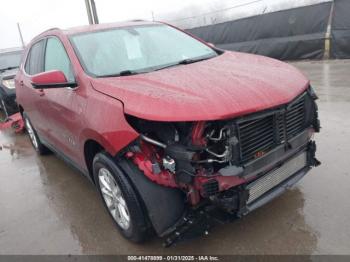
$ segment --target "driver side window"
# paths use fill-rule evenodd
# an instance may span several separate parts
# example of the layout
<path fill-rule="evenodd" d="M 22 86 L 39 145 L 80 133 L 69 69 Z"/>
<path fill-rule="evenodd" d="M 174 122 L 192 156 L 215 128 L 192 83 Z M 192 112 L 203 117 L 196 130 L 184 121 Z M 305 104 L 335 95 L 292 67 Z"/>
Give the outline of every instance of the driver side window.
<path fill-rule="evenodd" d="M 61 41 L 54 37 L 51 37 L 47 39 L 46 49 L 45 60 L 44 65 L 45 71 L 55 70 L 59 70 L 63 72 L 67 78 L 68 82 L 73 82 L 75 81 L 73 73 L 71 64 L 69 58 Z"/>

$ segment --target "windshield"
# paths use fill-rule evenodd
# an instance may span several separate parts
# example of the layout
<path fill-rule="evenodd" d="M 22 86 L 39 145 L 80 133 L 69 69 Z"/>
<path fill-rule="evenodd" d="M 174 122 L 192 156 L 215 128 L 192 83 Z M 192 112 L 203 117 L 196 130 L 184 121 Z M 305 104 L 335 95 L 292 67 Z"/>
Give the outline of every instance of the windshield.
<path fill-rule="evenodd" d="M 0 70 L 3 69 L 15 67 L 18 67 L 20 63 L 21 57 L 21 51 L 17 51 L 19 52 L 4 53 L 0 53 Z"/>
<path fill-rule="evenodd" d="M 93 76 L 98 77 L 117 75 L 123 75 L 123 72 L 135 73 L 139 73 L 152 71 L 189 61 L 195 62 L 197 60 L 207 59 L 218 55 L 214 50 L 197 40 L 178 30 L 166 25 L 148 25 L 132 27 L 118 28 L 105 31 L 100 31 L 75 35 L 71 37 L 71 41 L 79 57 L 80 61 L 86 72 Z"/>

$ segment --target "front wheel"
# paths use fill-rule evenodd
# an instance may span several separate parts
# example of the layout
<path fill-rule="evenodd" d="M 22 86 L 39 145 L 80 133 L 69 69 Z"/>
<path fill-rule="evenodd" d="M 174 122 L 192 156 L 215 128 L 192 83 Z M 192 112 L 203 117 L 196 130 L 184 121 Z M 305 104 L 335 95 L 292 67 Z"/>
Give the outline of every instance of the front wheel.
<path fill-rule="evenodd" d="M 137 193 L 125 174 L 119 169 L 115 162 L 115 160 L 106 153 L 98 153 L 95 157 L 93 163 L 94 180 L 102 198 L 105 206 L 120 231 L 124 237 L 134 242 L 142 242 L 147 237 L 149 230 L 147 216 L 144 210 L 143 205 Z"/>

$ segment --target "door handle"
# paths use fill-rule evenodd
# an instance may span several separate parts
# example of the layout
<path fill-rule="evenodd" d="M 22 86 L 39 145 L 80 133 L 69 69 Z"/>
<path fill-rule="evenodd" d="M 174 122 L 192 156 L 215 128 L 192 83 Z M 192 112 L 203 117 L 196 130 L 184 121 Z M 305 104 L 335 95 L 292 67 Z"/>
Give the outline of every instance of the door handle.
<path fill-rule="evenodd" d="M 20 87 L 23 87 L 24 86 L 24 82 L 22 81 L 20 81 Z"/>

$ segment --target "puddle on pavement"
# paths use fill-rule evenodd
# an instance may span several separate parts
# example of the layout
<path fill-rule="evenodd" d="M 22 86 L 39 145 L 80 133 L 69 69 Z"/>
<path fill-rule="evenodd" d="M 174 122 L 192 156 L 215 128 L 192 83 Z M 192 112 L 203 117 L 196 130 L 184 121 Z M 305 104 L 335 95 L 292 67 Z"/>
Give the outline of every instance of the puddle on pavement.
<path fill-rule="evenodd" d="M 240 220 L 214 228 L 208 236 L 181 243 L 169 249 L 162 249 L 160 240 L 156 238 L 142 245 L 132 244 L 122 238 L 104 209 L 97 193 L 88 180 L 68 166 L 54 155 L 42 157 L 37 156 L 31 146 L 29 139 L 26 135 L 0 132 L 0 204 L 2 212 L 0 218 L 0 253 L 33 254 L 45 253 L 54 254 L 230 254 L 350 254 L 350 230 L 348 224 L 350 213 L 349 199 L 350 195 L 350 166 L 348 157 L 350 153 L 350 119 L 348 115 L 350 111 L 350 80 L 348 74 L 350 67 L 350 62 L 335 62 L 299 62 L 294 64 L 303 70 L 309 77 L 320 98 L 319 105 L 322 130 L 316 137 L 318 148 L 317 156 L 323 162 L 321 166 L 311 171 L 300 183 L 297 187 Z"/>

